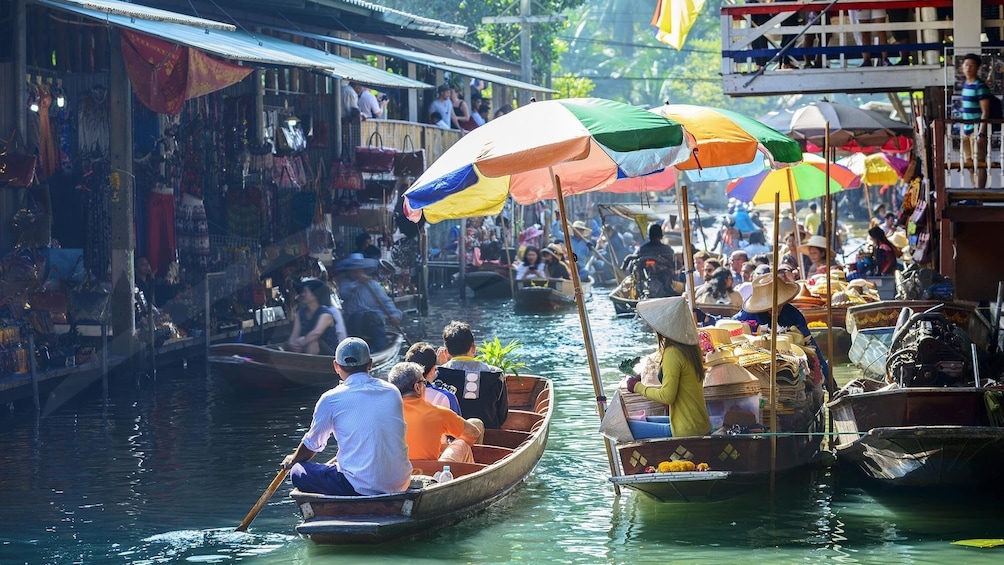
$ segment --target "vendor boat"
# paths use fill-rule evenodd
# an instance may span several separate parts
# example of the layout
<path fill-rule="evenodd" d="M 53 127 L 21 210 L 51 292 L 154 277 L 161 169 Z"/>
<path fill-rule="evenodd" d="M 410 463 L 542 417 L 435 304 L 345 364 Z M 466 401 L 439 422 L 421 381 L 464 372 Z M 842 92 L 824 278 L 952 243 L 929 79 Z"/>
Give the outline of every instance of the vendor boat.
<path fill-rule="evenodd" d="M 760 393 L 747 398 L 745 403 L 735 403 L 723 414 L 721 406 L 713 408 L 706 381 L 705 394 L 715 431 L 710 435 L 683 437 L 644 437 L 654 418 L 647 418 L 645 423 L 628 422 L 629 433 L 616 438 L 606 431 L 606 435 L 612 438 L 622 474 L 609 478 L 614 484 L 637 491 L 662 502 L 705 502 L 725 500 L 769 485 L 772 474 L 782 475 L 813 464 L 816 460 L 824 433 L 824 424 L 821 416 L 822 390 L 808 380 L 804 359 L 778 353 L 777 406 L 778 432 L 770 433 L 753 421 L 754 413 L 748 413 L 743 424 L 731 423 L 739 412 L 760 410 L 756 421 L 769 421 L 770 407 L 760 408 L 760 398 L 765 392 L 764 383 L 769 383 L 771 353 L 760 351 L 755 354 L 740 356 L 739 364 L 758 378 L 742 385 Z M 611 421 L 632 413 L 644 403 L 658 404 L 621 389 L 615 397 L 604 421 L 604 428 Z"/>
<path fill-rule="evenodd" d="M 464 275 L 466 286 L 472 290 L 476 298 L 508 298 L 512 296 L 513 288 L 511 268 L 507 265 L 485 264 L 479 267 L 475 267 L 468 265 L 468 269 Z"/>
<path fill-rule="evenodd" d="M 837 461 L 852 467 L 865 477 L 884 485 L 922 487 L 988 487 L 999 485 L 998 472 L 1004 462 L 1004 389 L 995 380 L 1001 375 L 987 373 L 996 364 L 988 362 L 985 354 L 987 341 L 973 340 L 948 318 L 952 311 L 914 312 L 906 308 L 895 330 L 883 368 L 888 376 L 885 381 L 857 379 L 847 384 L 828 405 L 838 434 Z M 972 322 L 974 316 L 962 320 Z"/>
<path fill-rule="evenodd" d="M 553 409 L 551 380 L 536 376 L 507 377 L 509 404 L 508 417 L 499 429 L 486 429 L 482 444 L 474 446 L 475 464 L 448 463 L 455 478 L 447 483 L 436 483 L 430 475 L 442 470 L 444 462 L 431 460 L 412 460 L 413 472 L 412 487 L 405 492 L 368 496 L 338 496 L 308 493 L 294 489 L 291 494 L 304 520 L 295 529 L 301 536 L 320 544 L 374 544 L 428 533 L 450 525 L 503 499 L 514 491 L 534 468 L 542 456 L 546 443 Z"/>
<path fill-rule="evenodd" d="M 314 355 L 283 350 L 282 344 L 260 346 L 242 343 L 224 343 L 210 346 L 209 363 L 214 372 L 221 375 L 238 390 L 275 391 L 298 388 L 332 388 L 336 379 L 330 355 Z M 401 347 L 404 342 L 403 336 L 396 332 L 387 332 L 388 346 L 372 353 L 373 373 L 385 369 L 398 360 Z"/>
<path fill-rule="evenodd" d="M 975 304 L 960 302 L 902 300 L 898 301 L 885 301 L 852 306 L 847 310 L 846 327 L 851 337 L 851 345 L 848 355 L 851 362 L 863 371 L 863 376 L 881 381 L 886 379 L 885 364 L 889 353 L 894 333 L 905 308 L 909 309 L 909 315 L 934 308 L 966 333 L 970 339 L 978 344 L 986 344 L 990 341 L 991 328 L 990 323 L 977 312 Z"/>
<path fill-rule="evenodd" d="M 566 279 L 524 279 L 517 284 L 514 303 L 517 310 L 539 312 L 548 312 L 570 307 L 575 305 L 575 292 L 573 281 Z M 591 295 L 592 281 L 583 279 L 580 283 L 583 295 L 588 299 Z"/>

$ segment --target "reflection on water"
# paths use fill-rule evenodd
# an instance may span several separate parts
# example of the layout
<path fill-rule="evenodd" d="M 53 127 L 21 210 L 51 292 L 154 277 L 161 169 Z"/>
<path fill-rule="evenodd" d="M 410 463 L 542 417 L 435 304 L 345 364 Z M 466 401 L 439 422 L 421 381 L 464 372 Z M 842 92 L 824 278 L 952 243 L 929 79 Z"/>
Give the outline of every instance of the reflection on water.
<path fill-rule="evenodd" d="M 470 320 L 481 338 L 519 339 L 525 346 L 521 353 L 530 371 L 555 379 L 556 409 L 547 450 L 536 471 L 512 497 L 461 524 L 419 539 L 373 547 L 330 548 L 314 546 L 294 535 L 298 512 L 283 487 L 244 535 L 232 531 L 270 481 L 282 456 L 294 448 L 309 423 L 317 392 L 303 391 L 281 396 L 237 395 L 193 362 L 187 371 L 164 371 L 113 386 L 107 405 L 93 389 L 39 420 L 26 405 L 0 417 L 0 563 L 228 563 L 399 563 L 403 561 L 620 563 L 745 561 L 771 563 L 834 561 L 843 563 L 958 562 L 998 562 L 1002 550 L 979 550 L 948 545 L 956 539 L 1001 537 L 999 498 L 873 493 L 842 480 L 838 472 L 823 469 L 780 479 L 776 495 L 757 490 L 735 500 L 711 504 L 663 504 L 626 491 L 618 499 L 606 479 L 608 472 L 578 319 L 574 312 L 543 315 L 513 314 L 509 301 L 461 303 L 451 295 L 436 296 L 430 316 L 405 322 L 410 337 L 440 343 L 441 328 L 451 319 Z M 646 353 L 654 347 L 654 339 L 639 320 L 614 318 L 609 300 L 599 294 L 587 306 L 605 386 L 612 387 L 620 378 L 616 367 L 622 359 Z"/>

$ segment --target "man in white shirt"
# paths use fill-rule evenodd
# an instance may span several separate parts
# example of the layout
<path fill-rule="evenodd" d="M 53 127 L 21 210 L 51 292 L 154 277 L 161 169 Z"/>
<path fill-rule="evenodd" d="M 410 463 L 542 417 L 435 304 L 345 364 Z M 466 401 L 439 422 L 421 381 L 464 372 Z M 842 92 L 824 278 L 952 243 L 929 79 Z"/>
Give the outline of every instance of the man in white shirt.
<path fill-rule="evenodd" d="M 379 119 L 384 118 L 384 113 L 389 100 L 385 96 L 378 102 L 373 93 L 362 85 L 356 82 L 350 82 L 350 86 L 358 96 L 358 109 L 363 119 Z"/>
<path fill-rule="evenodd" d="M 405 491 L 410 485 L 412 468 L 405 439 L 406 429 L 400 392 L 390 383 L 372 377 L 368 372 L 372 367 L 369 346 L 360 338 L 348 338 L 339 344 L 335 352 L 334 369 L 343 382 L 322 395 L 315 406 L 312 422 L 296 451 L 282 460 L 281 468 L 289 470 L 293 485 L 302 491 L 345 496 L 371 495 Z M 335 466 L 308 461 L 318 452 L 322 451 L 333 434 L 338 446 L 338 458 Z"/>
<path fill-rule="evenodd" d="M 359 115 L 358 104 L 359 101 L 357 92 L 352 88 L 351 83 L 345 82 L 342 87 L 342 94 L 341 98 L 342 106 L 342 121 L 355 119 Z"/>

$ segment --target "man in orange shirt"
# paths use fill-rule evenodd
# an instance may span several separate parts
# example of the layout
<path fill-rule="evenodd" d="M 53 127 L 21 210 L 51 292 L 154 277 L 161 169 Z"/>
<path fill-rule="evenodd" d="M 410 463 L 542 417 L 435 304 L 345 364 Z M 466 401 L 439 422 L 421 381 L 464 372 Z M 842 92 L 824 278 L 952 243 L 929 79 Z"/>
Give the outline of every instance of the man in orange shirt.
<path fill-rule="evenodd" d="M 472 446 L 480 441 L 485 426 L 478 418 L 464 419 L 448 408 L 434 405 L 425 400 L 424 394 L 427 384 L 422 366 L 412 362 L 404 362 L 394 365 L 389 374 L 389 381 L 401 392 L 404 408 L 404 419 L 407 425 L 406 440 L 410 460 L 424 459 L 468 463 L 474 463 Z M 443 448 L 442 439 L 444 435 L 456 438 Z"/>

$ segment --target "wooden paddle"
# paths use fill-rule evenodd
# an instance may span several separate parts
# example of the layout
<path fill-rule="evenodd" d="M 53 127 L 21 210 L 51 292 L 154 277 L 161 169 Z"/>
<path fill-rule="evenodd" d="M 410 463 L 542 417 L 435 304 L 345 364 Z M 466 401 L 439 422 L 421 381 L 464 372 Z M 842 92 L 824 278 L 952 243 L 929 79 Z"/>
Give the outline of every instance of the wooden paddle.
<path fill-rule="evenodd" d="M 245 532 L 252 522 L 287 476 L 289 471 L 285 469 L 281 469 L 270 484 L 262 494 L 258 500 L 236 529 L 237 532 Z"/>

